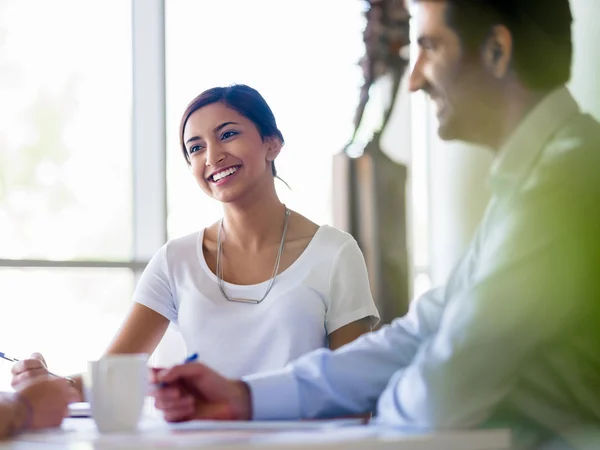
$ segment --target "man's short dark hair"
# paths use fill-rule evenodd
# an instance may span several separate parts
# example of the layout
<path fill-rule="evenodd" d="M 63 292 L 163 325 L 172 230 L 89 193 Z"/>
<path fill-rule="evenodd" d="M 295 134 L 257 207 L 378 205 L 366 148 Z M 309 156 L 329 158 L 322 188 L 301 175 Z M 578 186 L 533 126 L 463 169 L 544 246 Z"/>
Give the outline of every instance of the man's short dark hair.
<path fill-rule="evenodd" d="M 493 25 L 505 25 L 511 33 L 513 41 L 512 64 L 519 78 L 528 88 L 536 90 L 551 90 L 564 84 L 570 80 L 572 56 L 572 38 L 571 34 L 572 16 L 568 0 L 447 0 L 447 24 L 456 31 L 465 50 L 470 51 L 480 50 Z"/>

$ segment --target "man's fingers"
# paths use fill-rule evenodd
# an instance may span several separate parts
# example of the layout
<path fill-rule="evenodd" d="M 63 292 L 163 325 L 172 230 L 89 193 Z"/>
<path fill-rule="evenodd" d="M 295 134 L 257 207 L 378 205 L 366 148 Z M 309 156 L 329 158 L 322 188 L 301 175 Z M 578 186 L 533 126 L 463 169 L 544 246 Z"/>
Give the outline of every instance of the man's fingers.
<path fill-rule="evenodd" d="M 48 375 L 46 369 L 38 369 L 34 370 L 30 370 L 26 371 L 14 376 L 11 381 L 11 387 L 15 387 L 24 383 L 27 383 L 36 378 L 41 377 L 47 377 Z"/>
<path fill-rule="evenodd" d="M 157 381 L 165 383 L 171 383 L 179 379 L 191 378 L 198 379 L 213 373 L 209 368 L 200 363 L 189 363 L 187 364 L 178 365 L 166 370 L 157 373 Z"/>
<path fill-rule="evenodd" d="M 157 375 L 162 371 L 166 369 L 153 367 L 151 369 L 150 367 L 149 375 L 150 383 L 158 383 L 157 379 Z"/>
<path fill-rule="evenodd" d="M 37 359 L 26 359 L 28 360 L 23 360 L 16 363 L 12 366 L 11 371 L 12 375 L 18 375 L 26 371 L 42 369 L 46 372 L 46 368 L 43 362 Z"/>
<path fill-rule="evenodd" d="M 48 367 L 44 358 L 40 353 L 36 352 L 34 352 L 31 356 L 30 358 L 33 360 L 37 360 L 41 362 L 44 366 L 44 367 Z"/>
<path fill-rule="evenodd" d="M 57 425 L 57 426 L 61 424 L 63 419 L 69 416 L 69 411 L 68 404 L 63 408 L 62 412 L 62 416 L 59 421 L 59 418 L 56 419 L 60 422 Z"/>
<path fill-rule="evenodd" d="M 155 397 L 155 405 L 157 409 L 164 410 L 174 409 L 182 407 L 193 407 L 195 403 L 195 399 L 189 395 L 184 396 L 173 396 L 169 397 L 163 396 L 159 396 Z"/>
<path fill-rule="evenodd" d="M 57 387 L 63 395 L 63 397 L 67 404 L 72 403 L 79 401 L 80 397 L 78 392 L 67 379 L 52 379 L 52 383 L 57 385 Z"/>
<path fill-rule="evenodd" d="M 163 411 L 163 418 L 168 422 L 181 422 L 185 421 L 190 420 L 194 417 L 194 406 L 182 406 L 184 407 L 173 409 Z"/>
<path fill-rule="evenodd" d="M 195 406 L 195 402 L 191 399 L 184 399 L 172 401 L 167 401 L 156 399 L 155 406 L 157 409 L 165 412 L 179 410 L 185 410 L 187 411 L 194 410 Z"/>
<path fill-rule="evenodd" d="M 184 395 L 178 387 L 174 386 L 165 386 L 167 387 L 157 388 L 153 391 L 154 396 L 157 398 L 167 399 L 171 400 L 180 398 Z"/>
<path fill-rule="evenodd" d="M 162 411 L 164 419 L 169 422 L 179 422 L 189 420 L 194 418 L 196 407 L 196 401 L 191 395 L 185 395 L 178 398 L 163 398 L 159 397 L 155 398 L 155 404 L 156 408 Z"/>
<path fill-rule="evenodd" d="M 206 405 L 205 407 L 201 407 L 196 415 L 195 419 L 200 420 L 239 420 L 239 418 L 235 415 L 233 410 L 230 405 L 226 404 L 217 404 L 215 405 Z"/>
<path fill-rule="evenodd" d="M 68 390 L 67 397 L 68 403 L 74 403 L 80 401 L 80 397 L 79 393 L 74 387 L 70 386 L 69 385 Z"/>
<path fill-rule="evenodd" d="M 44 368 L 38 368 L 36 369 L 30 369 L 18 375 L 19 376 L 27 379 L 31 379 L 39 377 L 48 377 L 48 373 L 46 369 Z"/>

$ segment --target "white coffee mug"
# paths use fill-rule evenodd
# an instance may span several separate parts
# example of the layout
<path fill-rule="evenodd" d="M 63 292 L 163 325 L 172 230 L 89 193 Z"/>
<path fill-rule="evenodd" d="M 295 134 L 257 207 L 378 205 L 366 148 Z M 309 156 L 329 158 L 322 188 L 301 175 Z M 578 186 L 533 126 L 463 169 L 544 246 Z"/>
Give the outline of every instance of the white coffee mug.
<path fill-rule="evenodd" d="M 120 355 L 108 355 L 97 361 L 88 361 L 88 371 L 84 379 L 84 386 L 86 399 L 90 404 L 93 418 L 100 432 L 126 432 L 135 430 L 140 420 L 148 387 L 148 354 L 122 354 Z"/>

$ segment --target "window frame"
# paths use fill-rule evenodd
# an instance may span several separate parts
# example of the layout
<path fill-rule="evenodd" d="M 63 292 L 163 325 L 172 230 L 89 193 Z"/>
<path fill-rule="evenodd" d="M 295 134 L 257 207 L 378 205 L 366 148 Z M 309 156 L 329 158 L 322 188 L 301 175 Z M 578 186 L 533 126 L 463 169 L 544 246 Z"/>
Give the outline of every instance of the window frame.
<path fill-rule="evenodd" d="M 165 75 L 165 7 L 164 0 L 131 0 L 132 22 L 132 107 L 131 115 L 132 201 L 132 231 L 133 241 L 129 260 L 121 261 L 84 259 L 80 260 L 0 259 L 0 267 L 15 268 L 127 268 L 133 271 L 136 283 L 151 257 L 166 241 L 167 236 L 166 155 L 166 98 Z"/>

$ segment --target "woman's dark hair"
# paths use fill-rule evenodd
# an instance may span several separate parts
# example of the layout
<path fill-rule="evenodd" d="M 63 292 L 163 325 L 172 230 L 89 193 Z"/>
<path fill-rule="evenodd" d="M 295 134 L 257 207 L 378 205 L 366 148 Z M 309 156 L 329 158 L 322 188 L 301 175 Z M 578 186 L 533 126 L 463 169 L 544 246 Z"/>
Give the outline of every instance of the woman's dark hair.
<path fill-rule="evenodd" d="M 283 146 L 284 142 L 283 135 L 277 126 L 274 114 L 267 103 L 258 91 L 246 85 L 240 84 L 237 84 L 225 87 L 217 87 L 209 89 L 203 92 L 190 102 L 182 116 L 179 133 L 181 149 L 188 165 L 190 164 L 190 157 L 184 143 L 184 130 L 189 117 L 196 111 L 211 104 L 220 103 L 234 110 L 254 123 L 262 139 L 270 138 L 274 137 L 280 140 Z M 272 172 L 274 177 L 278 177 L 274 162 L 272 162 Z"/>
<path fill-rule="evenodd" d="M 513 40 L 513 53 L 512 64 L 520 80 L 528 87 L 535 90 L 551 90 L 564 84 L 570 80 L 572 56 L 572 37 L 571 33 L 572 17 L 569 0 L 447 0 L 446 22 L 458 35 L 466 52 L 479 50 L 489 35 L 492 27 L 496 25 L 505 25 L 510 32 Z"/>

